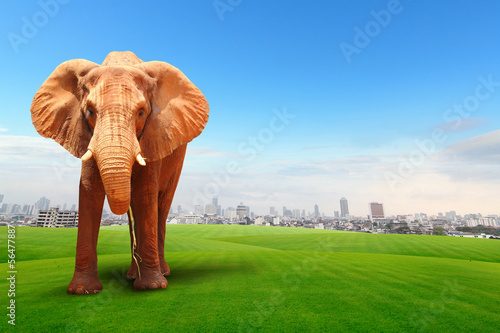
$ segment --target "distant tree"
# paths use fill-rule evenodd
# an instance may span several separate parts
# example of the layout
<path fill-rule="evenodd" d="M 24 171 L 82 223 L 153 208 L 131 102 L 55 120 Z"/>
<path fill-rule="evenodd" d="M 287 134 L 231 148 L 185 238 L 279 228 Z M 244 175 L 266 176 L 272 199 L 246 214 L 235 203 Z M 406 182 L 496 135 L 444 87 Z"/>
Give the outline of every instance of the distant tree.
<path fill-rule="evenodd" d="M 445 236 L 447 235 L 443 227 L 433 227 L 433 235 L 438 235 Z"/>
<path fill-rule="evenodd" d="M 402 234 L 409 234 L 411 233 L 411 229 L 407 226 L 401 226 L 403 227 L 396 228 L 394 231 L 395 233 Z"/>
<path fill-rule="evenodd" d="M 474 233 L 479 234 L 483 233 L 486 234 L 500 236 L 500 228 L 481 226 L 483 225 L 479 225 L 477 226 L 471 227 L 465 226 L 467 227 L 457 227 L 456 230 L 458 231 Z"/>

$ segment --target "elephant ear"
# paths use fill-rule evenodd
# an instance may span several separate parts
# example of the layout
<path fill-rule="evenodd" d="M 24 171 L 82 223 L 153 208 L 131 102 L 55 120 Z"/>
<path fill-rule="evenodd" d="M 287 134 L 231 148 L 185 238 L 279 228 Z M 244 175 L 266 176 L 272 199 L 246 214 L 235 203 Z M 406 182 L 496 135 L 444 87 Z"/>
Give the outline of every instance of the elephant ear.
<path fill-rule="evenodd" d="M 164 62 L 156 61 L 151 61 L 136 66 L 141 69 L 157 81 L 151 93 L 151 100 L 152 112 L 149 116 L 139 141 L 143 155 L 149 160 L 153 161 L 161 159 L 170 154 L 177 148 L 191 141 L 201 133 L 208 121 L 209 107 L 208 103 L 201 91 L 177 68 Z"/>
<path fill-rule="evenodd" d="M 56 68 L 53 73 L 49 76 L 36 93 L 32 102 L 31 111 L 32 121 L 38 133 L 44 137 L 53 139 L 76 157 L 80 158 L 86 151 L 92 135 L 89 129 L 84 116 L 81 110 L 81 101 L 83 96 L 83 92 L 79 84 L 80 79 L 85 76 L 88 72 L 99 65 L 95 63 L 82 59 L 75 59 L 63 63 Z"/>

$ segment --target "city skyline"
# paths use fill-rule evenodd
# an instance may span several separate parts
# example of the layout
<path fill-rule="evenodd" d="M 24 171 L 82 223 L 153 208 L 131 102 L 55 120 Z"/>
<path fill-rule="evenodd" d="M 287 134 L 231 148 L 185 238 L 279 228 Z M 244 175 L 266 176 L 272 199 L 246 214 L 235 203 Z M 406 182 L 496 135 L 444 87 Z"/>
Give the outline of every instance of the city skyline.
<path fill-rule="evenodd" d="M 270 206 L 313 211 L 315 203 L 329 215 L 339 209 L 339 199 L 348 197 L 350 214 L 367 216 L 367 202 L 383 202 L 387 214 L 426 212 L 430 214 L 455 210 L 461 214 L 476 212 L 498 214 L 498 208 L 500 129 L 500 46 L 491 42 L 497 38 L 500 27 L 496 14 L 500 8 L 500 2 L 471 3 L 402 1 L 389 9 L 387 1 L 360 3 L 321 1 L 306 4 L 281 1 L 264 3 L 245 2 L 221 14 L 208 2 L 195 5 L 181 2 L 134 4 L 68 2 L 59 6 L 56 14 L 37 2 L 7 2 L 0 4 L 4 52 L 0 56 L 5 66 L 0 84 L 3 103 L 0 116 L 0 156 L 1 192 L 9 195 L 9 202 L 34 202 L 45 195 L 55 202 L 77 202 L 81 162 L 51 140 L 41 138 L 31 124 L 30 107 L 34 94 L 50 73 L 64 61 L 81 57 L 100 64 L 110 51 L 132 51 L 145 61 L 162 60 L 178 67 L 205 95 L 210 105 L 210 118 L 203 133 L 189 145 L 174 204 L 189 207 L 210 204 L 212 197 L 219 196 L 219 202 L 236 206 L 241 201 L 261 213 L 266 213 Z M 151 25 L 138 24 L 137 15 L 150 18 Z M 47 22 L 34 24 L 33 18 L 47 17 Z M 90 15 L 98 24 L 89 26 L 87 20 Z"/>
<path fill-rule="evenodd" d="M 315 203 L 311 210 L 287 206 L 282 205 L 283 211 L 282 213 L 273 206 L 267 206 L 267 212 L 256 211 L 242 201 L 238 204 L 222 206 L 218 201 L 219 197 L 213 197 L 210 203 L 203 206 L 188 207 L 172 204 L 170 211 L 178 213 L 182 212 L 202 215 L 208 214 L 224 216 L 224 211 L 228 210 L 241 211 L 236 215 L 240 216 L 244 207 L 247 217 L 251 214 L 258 216 L 272 215 L 279 216 L 287 216 L 313 218 L 320 218 L 324 217 L 333 218 L 347 218 L 351 217 L 360 218 L 376 219 L 409 215 L 415 216 L 419 215 L 440 217 L 451 219 L 457 216 L 474 215 L 478 214 L 482 216 L 499 216 L 500 213 L 495 213 L 471 212 L 459 213 L 455 210 L 448 211 L 444 210 L 434 213 L 429 213 L 425 210 L 421 210 L 413 212 L 398 212 L 386 214 L 383 203 L 373 202 L 368 203 L 368 208 L 366 214 L 348 214 L 348 208 L 349 202 L 344 196 L 340 200 L 339 209 L 329 207 L 328 210 L 323 210 Z M 44 196 L 40 197 L 34 204 L 10 202 L 3 202 L 5 195 L 0 193 L 0 214 L 20 214 L 35 215 L 40 210 L 48 210 L 51 208 L 58 208 L 62 210 L 75 211 L 79 206 L 75 203 L 67 202 L 61 203 L 52 201 Z M 106 202 L 103 213 L 112 214 Z M 15 212 L 8 211 L 13 208 L 18 210 Z M 343 208 L 343 204 L 346 215 L 342 214 Z"/>

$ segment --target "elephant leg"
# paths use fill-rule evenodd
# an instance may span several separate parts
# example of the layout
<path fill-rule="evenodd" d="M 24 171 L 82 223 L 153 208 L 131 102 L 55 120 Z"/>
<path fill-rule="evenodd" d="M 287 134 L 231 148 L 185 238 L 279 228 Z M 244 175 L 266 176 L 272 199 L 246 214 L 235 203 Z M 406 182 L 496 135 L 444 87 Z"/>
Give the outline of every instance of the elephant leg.
<path fill-rule="evenodd" d="M 184 145 L 175 150 L 171 156 L 168 163 L 166 163 L 168 173 L 162 170 L 161 174 L 165 176 L 160 179 L 161 184 L 166 184 L 166 188 L 161 192 L 159 193 L 158 204 L 158 254 L 162 273 L 166 276 L 170 275 L 170 268 L 165 260 L 165 252 L 164 248 L 166 228 L 166 222 L 181 173 L 187 145 Z"/>
<path fill-rule="evenodd" d="M 139 267 L 139 272 L 137 272 L 137 277 L 134 282 L 134 289 L 138 290 L 167 288 L 168 283 L 161 271 L 158 254 L 158 230 L 157 226 L 158 222 L 158 192 L 137 191 L 132 193 L 132 209 L 134 220 L 136 235 L 137 246 L 136 251 L 136 256 Z"/>
<path fill-rule="evenodd" d="M 92 159 L 82 163 L 82 174 L 80 182 L 79 199 L 79 217 L 75 268 L 74 275 L 67 289 L 69 294 L 90 294 L 102 291 L 102 285 L 98 278 L 97 267 L 97 253 L 96 249 L 100 223 L 105 195 L 104 188 L 95 161 Z"/>
<path fill-rule="evenodd" d="M 159 195 L 159 200 L 158 223 L 158 253 L 161 270 L 164 276 L 170 276 L 170 268 L 166 262 L 165 257 L 165 252 L 164 247 L 166 228 L 166 222 L 172 201 L 172 198 L 169 199 L 165 192 L 161 192 Z"/>
<path fill-rule="evenodd" d="M 160 266 L 161 271 L 164 276 L 170 275 L 170 269 L 168 265 L 165 260 L 164 253 L 165 230 L 165 225 L 172 199 L 169 203 L 165 197 L 164 192 L 160 192 L 158 199 L 159 204 L 158 217 L 158 254 Z M 131 264 L 127 274 L 127 279 L 137 279 L 138 276 L 137 271 L 137 264 L 135 260 L 132 255 Z M 131 220 L 130 213 L 128 213 L 129 223 L 129 230 L 131 241 L 131 249 L 133 249 L 133 238 Z"/>

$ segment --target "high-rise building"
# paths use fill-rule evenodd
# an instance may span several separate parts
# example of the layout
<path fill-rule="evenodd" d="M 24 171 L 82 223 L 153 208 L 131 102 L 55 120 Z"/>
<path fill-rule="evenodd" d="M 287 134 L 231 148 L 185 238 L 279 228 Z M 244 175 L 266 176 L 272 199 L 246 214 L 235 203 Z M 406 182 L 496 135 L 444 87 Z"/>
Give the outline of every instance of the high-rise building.
<path fill-rule="evenodd" d="M 340 215 L 339 211 L 334 211 L 334 217 L 338 219 L 339 217 L 340 219 Z"/>
<path fill-rule="evenodd" d="M 283 216 L 285 216 L 292 217 L 293 215 L 292 211 L 286 208 L 286 206 L 283 206 Z"/>
<path fill-rule="evenodd" d="M 0 204 L 3 202 L 4 196 L 3 194 L 0 194 Z"/>
<path fill-rule="evenodd" d="M 217 213 L 217 206 L 213 204 L 209 204 L 205 205 L 205 214 L 212 215 L 216 215 Z"/>
<path fill-rule="evenodd" d="M 249 216 L 248 210 L 249 212 L 249 207 L 243 205 L 242 201 L 239 206 L 238 204 L 236 211 L 236 214 L 239 219 L 243 219 L 245 216 Z"/>
<path fill-rule="evenodd" d="M 446 217 L 451 221 L 455 221 L 457 220 L 457 216 L 456 211 L 449 211 L 451 212 L 446 212 Z"/>
<path fill-rule="evenodd" d="M 348 202 L 346 198 L 344 197 L 343 196 L 340 200 L 341 218 L 344 218 L 348 216 L 349 214 Z"/>
<path fill-rule="evenodd" d="M 270 207 L 270 215 L 273 216 L 278 216 L 278 213 L 276 209 L 274 208 L 276 207 Z"/>
<path fill-rule="evenodd" d="M 39 211 L 44 210 L 49 210 L 50 206 L 50 200 L 44 197 L 41 197 L 35 204 L 35 214 L 38 214 Z"/>
<path fill-rule="evenodd" d="M 317 217 L 321 217 L 320 216 L 319 208 L 317 204 L 315 204 L 314 209 L 314 217 L 319 218 Z"/>
<path fill-rule="evenodd" d="M 222 206 L 218 205 L 218 198 L 217 196 L 212 198 L 212 203 L 216 208 L 216 212 L 215 212 L 218 216 L 222 216 L 221 211 L 221 207 Z"/>
<path fill-rule="evenodd" d="M 35 206 L 33 203 L 32 205 L 28 205 L 28 210 L 27 208 L 26 214 L 31 216 L 35 215 Z"/>
<path fill-rule="evenodd" d="M 385 218 L 383 206 L 383 204 L 381 203 L 371 202 L 373 203 L 369 203 L 369 207 L 370 215 L 371 219 L 381 219 Z"/>
<path fill-rule="evenodd" d="M 236 207 L 236 216 L 240 219 L 245 218 L 243 217 L 247 216 L 247 206 L 243 205 L 243 202 L 239 202 L 241 203 Z"/>
<path fill-rule="evenodd" d="M 228 218 L 232 221 L 236 219 L 237 219 L 237 215 L 236 211 L 233 207 L 229 207 L 225 210 L 224 215 L 225 213 L 224 217 Z"/>
<path fill-rule="evenodd" d="M 21 212 L 21 206 L 17 204 L 13 204 L 13 205 L 10 212 L 12 214 L 20 214 Z"/>

